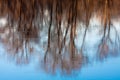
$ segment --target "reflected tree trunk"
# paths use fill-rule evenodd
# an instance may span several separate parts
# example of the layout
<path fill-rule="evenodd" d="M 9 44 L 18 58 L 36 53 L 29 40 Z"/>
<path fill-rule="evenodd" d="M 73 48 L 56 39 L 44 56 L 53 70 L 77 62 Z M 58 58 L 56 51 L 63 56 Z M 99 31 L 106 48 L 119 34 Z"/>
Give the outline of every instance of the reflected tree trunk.
<path fill-rule="evenodd" d="M 118 48 L 118 51 L 120 46 L 119 41 L 120 41 L 119 37 L 119 33 L 116 28 L 113 24 L 113 20 L 118 18 L 119 18 L 120 11 L 119 9 L 120 1 L 118 0 L 0 0 L 0 18 L 3 17 L 7 17 L 7 23 L 4 27 L 0 27 L 0 35 L 6 34 L 1 40 L 5 46 L 6 50 L 8 50 L 8 54 L 10 51 L 10 55 L 14 56 L 14 59 L 19 63 L 28 63 L 33 54 L 30 53 L 36 53 L 36 45 L 41 45 L 40 40 L 41 42 L 43 38 L 41 36 L 43 33 L 47 35 L 47 41 L 42 41 L 46 42 L 44 43 L 45 49 L 42 47 L 43 51 L 45 52 L 41 55 L 44 55 L 43 60 L 45 67 L 53 71 L 54 71 L 59 68 L 64 72 L 70 73 L 71 72 L 77 68 L 78 69 L 86 63 L 88 63 L 88 61 L 89 55 L 86 55 L 84 50 L 86 47 L 86 35 L 88 34 L 88 30 L 92 27 L 90 23 L 92 18 L 96 15 L 98 16 L 101 24 L 102 32 L 101 31 L 102 37 L 97 47 L 98 49 L 96 55 L 96 57 L 103 60 L 107 56 L 111 55 L 111 51 L 110 46 L 115 45 L 115 48 Z M 76 40 L 79 35 L 78 36 L 79 31 L 76 29 L 80 29 L 83 30 L 80 28 L 84 28 L 83 34 L 83 38 L 81 39 L 80 40 L 81 44 L 76 43 Z M 115 40 L 113 40 L 111 36 L 112 35 L 112 30 L 116 31 L 115 32 Z M 77 45 L 81 45 L 80 49 L 78 49 Z M 84 24 L 82 26 L 78 25 L 80 24 Z M 39 56 L 40 54 L 42 52 L 39 52 Z M 41 49 L 41 47 L 38 48 Z"/>

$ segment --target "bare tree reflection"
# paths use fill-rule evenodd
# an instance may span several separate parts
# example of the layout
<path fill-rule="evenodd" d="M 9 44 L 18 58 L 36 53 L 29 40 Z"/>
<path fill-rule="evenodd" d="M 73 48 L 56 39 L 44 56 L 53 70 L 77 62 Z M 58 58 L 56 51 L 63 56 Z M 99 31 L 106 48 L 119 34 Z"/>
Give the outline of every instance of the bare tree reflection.
<path fill-rule="evenodd" d="M 113 0 L 104 0 L 106 1 L 101 1 L 101 2 L 100 6 L 101 10 L 104 10 L 102 11 L 100 11 L 103 25 L 103 36 L 100 43 L 98 49 L 99 47 L 99 51 L 98 52 L 100 53 L 99 56 L 101 58 L 107 57 L 109 54 L 107 53 L 112 53 L 109 51 L 111 51 L 109 47 L 111 47 L 108 45 L 112 45 L 115 44 L 116 42 L 114 44 L 114 41 L 112 41 L 110 34 L 112 33 L 110 32 L 112 27 L 113 28 L 114 28 L 116 33 L 117 39 L 116 40 L 118 39 L 119 42 L 119 37 L 118 32 L 117 32 L 115 27 L 113 26 L 112 21 L 112 15 L 114 14 L 113 11 L 114 11 L 112 7 L 113 6 L 116 4 L 113 4 Z M 117 43 L 116 46 L 117 48 Z M 119 43 L 118 44 L 119 46 Z"/>
<path fill-rule="evenodd" d="M 39 45 L 41 40 L 43 39 L 41 35 L 42 33 L 47 34 L 47 41 L 43 44 L 46 48 L 44 55 L 43 62 L 42 66 L 43 65 L 46 71 L 50 71 L 55 72 L 59 67 L 63 72 L 67 73 L 71 73 L 74 70 L 79 69 L 86 63 L 88 63 L 89 55 L 85 55 L 85 40 L 89 26 L 90 26 L 90 21 L 93 16 L 93 15 L 97 15 L 102 25 L 102 33 L 101 31 L 102 38 L 98 46 L 97 56 L 96 57 L 100 59 L 104 59 L 104 58 L 109 56 L 110 54 L 115 55 L 114 52 L 115 54 L 118 48 L 119 50 L 119 33 L 116 28 L 113 24 L 112 20 L 116 19 L 116 17 L 119 17 L 119 7 L 120 3 L 119 0 L 0 0 L 0 17 L 6 16 L 7 20 L 7 22 L 6 26 L 0 28 L 1 41 L 4 45 L 7 51 L 8 51 L 8 55 L 13 56 L 17 63 L 21 64 L 24 63 L 26 64 L 29 63 L 30 59 L 33 54 L 31 53 L 35 53 L 35 45 Z M 85 29 L 85 30 L 83 34 L 83 38 L 79 41 L 82 41 L 81 47 L 82 48 L 78 49 L 75 43 L 75 40 L 77 36 L 79 36 L 77 32 L 77 29 L 82 27 L 78 24 L 78 23 L 82 23 L 85 24 L 81 26 Z M 114 30 L 115 34 L 115 39 L 112 39 L 111 34 L 112 36 L 112 30 Z M 110 47 L 112 46 L 113 48 Z"/>

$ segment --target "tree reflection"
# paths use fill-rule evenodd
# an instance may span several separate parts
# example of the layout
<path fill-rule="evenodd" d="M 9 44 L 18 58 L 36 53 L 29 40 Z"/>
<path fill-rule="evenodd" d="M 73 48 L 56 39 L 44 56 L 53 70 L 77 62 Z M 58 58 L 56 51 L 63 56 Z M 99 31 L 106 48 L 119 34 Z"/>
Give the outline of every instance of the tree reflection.
<path fill-rule="evenodd" d="M 36 50 L 35 45 L 37 45 L 41 46 L 41 42 L 40 42 L 43 38 L 42 33 L 46 34 L 47 38 L 47 39 L 42 46 L 44 45 L 45 47 L 43 60 L 44 69 L 49 72 L 49 70 L 53 72 L 55 72 L 59 67 L 63 72 L 67 73 L 71 73 L 71 71 L 78 69 L 80 69 L 84 64 L 88 63 L 89 59 L 89 55 L 86 55 L 85 52 L 85 40 L 88 30 L 90 27 L 90 21 L 93 17 L 95 15 L 99 16 L 98 17 L 98 21 L 100 21 L 102 25 L 101 28 L 102 28 L 102 32 L 101 33 L 102 37 L 100 41 L 98 41 L 99 45 L 98 46 L 97 56 L 96 57 L 103 60 L 106 56 L 107 57 L 119 49 L 119 33 L 116 28 L 113 24 L 112 21 L 118 17 L 119 17 L 119 8 L 118 8 L 120 3 L 119 0 L 64 0 L 33 0 L 0 0 L 0 15 L 1 17 L 5 16 L 7 20 L 7 24 L 3 27 L 0 27 L 1 42 L 3 43 L 5 47 L 8 52 L 8 55 L 13 56 L 17 63 L 21 64 L 24 63 L 24 64 L 29 63 L 30 60 L 33 55 L 35 55 L 31 53 L 36 53 Z M 80 40 L 81 44 L 75 44 L 76 42 L 76 37 L 79 36 L 77 30 L 79 28 L 84 28 L 85 30 L 83 34 L 83 38 Z M 114 35 L 111 31 L 114 30 L 115 34 L 115 38 L 114 40 L 111 35 Z M 77 45 L 81 45 L 81 48 L 77 49 Z M 84 24 L 82 26 L 78 25 L 80 23 Z M 115 46 L 112 48 L 111 50 L 111 46 Z M 44 47 L 38 47 L 43 49 Z"/>

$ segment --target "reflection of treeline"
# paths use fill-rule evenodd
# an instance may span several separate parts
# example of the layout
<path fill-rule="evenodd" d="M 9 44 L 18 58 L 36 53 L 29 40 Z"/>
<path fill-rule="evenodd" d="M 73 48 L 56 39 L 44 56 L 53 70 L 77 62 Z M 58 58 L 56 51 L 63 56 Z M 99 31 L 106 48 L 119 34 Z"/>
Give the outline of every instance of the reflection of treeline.
<path fill-rule="evenodd" d="M 99 56 L 102 57 L 108 52 L 108 45 L 107 43 L 108 41 L 112 43 L 110 36 L 110 31 L 112 24 L 111 19 L 113 19 L 119 17 L 119 7 L 120 3 L 119 0 L 0 0 L 0 16 L 7 16 L 8 23 L 5 28 L 9 29 L 9 31 L 8 44 L 11 39 L 11 41 L 12 47 L 15 52 L 14 56 L 15 55 L 21 50 L 22 52 L 20 57 L 24 56 L 27 60 L 29 54 L 32 50 L 32 47 L 29 46 L 30 42 L 35 42 L 39 40 L 40 39 L 39 35 L 43 28 L 45 27 L 43 23 L 48 20 L 47 25 L 48 23 L 48 39 L 46 49 L 46 51 L 44 55 L 44 63 L 47 64 L 48 62 L 52 64 L 48 65 L 52 68 L 57 68 L 55 67 L 59 65 L 64 70 L 71 71 L 71 69 L 74 69 L 80 67 L 86 59 L 83 54 L 84 43 L 86 35 L 86 33 L 88 29 L 91 17 L 95 14 L 101 18 L 104 30 L 103 31 L 104 35 L 99 46 L 100 54 Z M 85 30 L 84 35 L 82 41 L 82 45 L 80 50 L 77 50 L 76 46 L 75 45 L 75 39 L 77 34 L 76 31 L 77 25 L 80 21 L 81 22 L 85 24 Z M 48 12 L 47 15 L 49 16 L 45 17 L 45 10 L 49 11 Z M 116 35 L 118 35 L 117 33 L 116 31 Z M 26 51 L 28 50 L 29 52 Z"/>

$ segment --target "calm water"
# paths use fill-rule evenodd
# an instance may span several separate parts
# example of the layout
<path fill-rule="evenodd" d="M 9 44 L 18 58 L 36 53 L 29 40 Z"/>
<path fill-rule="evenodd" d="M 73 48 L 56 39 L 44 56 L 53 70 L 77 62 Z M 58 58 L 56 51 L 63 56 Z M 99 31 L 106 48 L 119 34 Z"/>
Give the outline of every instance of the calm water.
<path fill-rule="evenodd" d="M 120 58 L 119 56 L 115 57 L 110 57 L 103 61 L 102 62 L 98 61 L 94 61 L 91 63 L 82 67 L 81 70 L 78 71 L 72 75 L 61 75 L 59 71 L 58 72 L 58 73 L 53 75 L 45 72 L 40 68 L 38 60 L 36 60 L 35 56 L 30 63 L 31 64 L 23 65 L 18 65 L 13 61 L 15 60 L 10 59 L 6 56 L 4 51 L 0 43 L 0 80 L 120 80 Z M 90 47 L 89 53 L 89 57 L 93 57 L 94 56 L 94 52 L 92 51 L 95 51 L 94 47 L 89 45 L 97 44 L 99 40 L 98 36 L 97 38 L 97 34 L 98 34 L 96 30 L 98 30 L 97 26 L 96 29 L 93 29 L 93 33 L 92 31 L 90 35 L 89 32 L 87 36 L 86 37 L 86 43 L 89 50 Z M 81 37 L 77 37 L 78 41 L 76 40 L 77 43 L 75 44 L 81 44 L 80 41 Z M 115 26 L 119 26 L 120 24 L 115 23 Z M 99 24 L 96 21 L 96 24 L 94 22 L 94 25 Z M 89 36 L 91 36 L 91 40 L 89 40 Z M 80 47 L 80 45 L 77 45 L 77 47 Z M 80 32 L 79 30 L 78 33 Z M 96 31 L 96 35 L 95 33 Z M 119 30 L 120 32 L 120 29 Z"/>
<path fill-rule="evenodd" d="M 120 80 L 120 57 L 109 58 L 106 60 L 102 62 L 94 62 L 85 66 L 79 71 L 75 72 L 77 73 L 73 75 L 63 75 L 59 74 L 59 71 L 58 74 L 53 74 L 55 75 L 49 74 L 45 72 L 39 68 L 37 60 L 33 60 L 30 64 L 26 65 L 19 65 L 15 64 L 12 60 L 8 60 L 5 55 L 4 58 L 2 54 L 1 53 L 0 60 L 0 80 Z M 2 50 L 1 51 L 2 53 Z"/>

